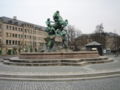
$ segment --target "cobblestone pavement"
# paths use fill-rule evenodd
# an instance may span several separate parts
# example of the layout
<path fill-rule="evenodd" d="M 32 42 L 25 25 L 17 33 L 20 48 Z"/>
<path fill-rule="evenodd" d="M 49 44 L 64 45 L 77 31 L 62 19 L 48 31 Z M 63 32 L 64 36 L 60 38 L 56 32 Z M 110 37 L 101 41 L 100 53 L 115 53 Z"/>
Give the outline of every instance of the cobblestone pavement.
<path fill-rule="evenodd" d="M 1 63 L 0 64 L 0 73 L 9 73 L 13 74 L 11 73 L 18 74 L 22 74 L 26 75 L 24 74 L 35 75 L 35 74 L 38 75 L 36 74 L 41 75 L 45 75 L 45 74 L 49 75 L 54 74 L 52 75 L 56 74 L 60 74 L 58 75 L 63 74 L 63 75 L 66 74 L 77 74 L 92 73 L 102 72 L 111 71 L 120 71 L 120 57 L 115 57 L 111 56 L 109 57 L 114 58 L 114 62 L 107 63 L 101 64 L 94 64 L 83 66 L 39 66 L 41 67 L 35 66 L 37 67 L 33 66 L 18 66 L 12 65 L 14 66 L 9 65 L 5 65 Z"/>
<path fill-rule="evenodd" d="M 120 90 L 120 77 L 117 77 L 113 78 L 106 78 L 100 79 L 88 80 L 72 81 L 55 81 L 51 82 L 47 81 L 20 81 L 4 80 L 0 80 L 0 90 Z"/>
<path fill-rule="evenodd" d="M 114 61 L 110 63 L 98 64 L 91 65 L 87 66 L 90 68 L 94 68 L 94 70 L 99 71 L 99 70 L 102 71 L 106 70 L 109 71 L 114 70 L 112 71 L 117 70 L 119 70 L 120 72 L 120 56 L 116 57 L 112 56 L 107 56 L 114 59 Z"/>
<path fill-rule="evenodd" d="M 79 80 L 61 81 L 37 81 L 19 80 L 0 80 L 0 90 L 120 90 L 120 76 L 116 77 L 102 78 L 99 79 L 83 80 Z M 0 63 L 0 74 L 12 74 L 34 75 L 53 75 L 57 74 L 58 75 L 63 74 L 61 75 L 79 74 L 92 73 L 101 72 L 116 71 L 120 71 L 120 57 L 116 57 L 110 56 L 108 57 L 114 58 L 114 62 L 106 63 L 102 64 L 98 64 L 82 66 L 48 66 L 44 67 L 42 66 L 38 67 L 24 66 L 16 66 L 2 65 L 4 64 Z"/>

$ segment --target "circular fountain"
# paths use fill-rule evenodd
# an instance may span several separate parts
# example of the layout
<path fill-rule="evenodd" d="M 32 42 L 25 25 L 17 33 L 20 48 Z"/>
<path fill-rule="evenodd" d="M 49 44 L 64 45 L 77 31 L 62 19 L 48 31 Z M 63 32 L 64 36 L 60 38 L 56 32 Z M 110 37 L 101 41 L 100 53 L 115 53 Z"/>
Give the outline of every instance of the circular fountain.
<path fill-rule="evenodd" d="M 28 52 L 22 53 L 19 56 L 19 57 L 8 58 L 4 59 L 3 63 L 6 64 L 11 65 L 15 65 L 36 66 L 40 66 L 57 65 L 84 65 L 89 64 L 109 62 L 112 61 L 112 60 L 104 56 L 100 56 L 97 51 L 86 51 L 74 52 L 68 49 L 67 38 L 67 30 L 65 30 L 65 28 L 68 24 L 68 20 L 63 20 L 63 19 L 60 15 L 59 11 L 56 11 L 53 16 L 53 20 L 55 21 L 51 21 L 50 18 L 47 19 L 46 24 L 47 25 L 46 32 L 48 33 L 48 37 L 46 39 L 45 37 L 46 45 L 46 50 L 43 51 L 45 52 L 39 52 L 26 53 Z M 57 43 L 56 40 L 57 37 L 60 37 L 60 44 Z M 61 47 L 63 48 L 58 48 Z"/>

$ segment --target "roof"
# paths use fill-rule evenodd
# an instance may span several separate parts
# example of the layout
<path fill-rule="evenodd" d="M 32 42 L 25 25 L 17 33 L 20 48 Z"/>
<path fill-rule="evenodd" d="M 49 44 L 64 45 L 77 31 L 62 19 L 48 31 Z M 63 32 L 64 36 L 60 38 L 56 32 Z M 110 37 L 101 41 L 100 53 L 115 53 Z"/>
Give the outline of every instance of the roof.
<path fill-rule="evenodd" d="M 92 42 L 91 42 L 85 45 L 86 46 L 99 46 L 103 45 L 95 41 L 94 41 Z"/>
<path fill-rule="evenodd" d="M 16 19 L 12 18 L 4 17 L 5 16 L 1 17 L 0 16 L 0 21 L 4 22 L 3 23 L 15 25 L 20 26 L 22 26 L 26 24 L 26 25 L 30 25 L 34 28 L 40 30 L 45 30 L 45 27 L 43 26 L 38 25 L 30 23 Z"/>

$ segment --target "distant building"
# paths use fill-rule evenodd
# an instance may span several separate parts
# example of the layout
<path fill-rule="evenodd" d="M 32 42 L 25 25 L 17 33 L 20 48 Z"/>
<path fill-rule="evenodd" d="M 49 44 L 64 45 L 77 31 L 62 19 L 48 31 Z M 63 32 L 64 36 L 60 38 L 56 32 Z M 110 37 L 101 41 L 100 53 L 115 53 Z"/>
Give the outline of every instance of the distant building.
<path fill-rule="evenodd" d="M 79 37 L 75 39 L 76 46 L 77 46 L 81 51 L 83 47 L 84 48 L 85 45 L 91 42 L 95 41 L 101 44 L 102 44 L 103 49 L 108 50 L 115 51 L 116 50 L 120 50 L 120 35 L 118 35 L 114 33 L 105 33 L 101 35 L 94 33 L 92 34 L 84 34 Z"/>
<path fill-rule="evenodd" d="M 35 51 L 39 51 L 44 47 L 45 43 L 45 42 L 44 38 L 47 37 L 47 33 L 43 30 L 45 30 L 45 27 L 41 26 L 26 22 L 18 20 L 17 19 L 16 17 L 11 18 L 5 17 L 0 17 L 0 54 L 17 54 L 21 52 L 22 51 L 30 52 Z"/>

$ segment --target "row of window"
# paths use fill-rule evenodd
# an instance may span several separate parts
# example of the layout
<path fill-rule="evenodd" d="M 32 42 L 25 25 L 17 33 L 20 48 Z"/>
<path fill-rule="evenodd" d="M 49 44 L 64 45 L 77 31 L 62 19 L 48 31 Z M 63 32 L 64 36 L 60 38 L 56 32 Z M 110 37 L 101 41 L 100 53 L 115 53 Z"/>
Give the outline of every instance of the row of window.
<path fill-rule="evenodd" d="M 39 44 L 40 46 L 43 45 L 41 42 L 35 42 L 25 41 L 24 43 L 20 41 L 14 40 L 6 40 L 6 45 L 23 45 L 21 44 L 27 45 L 31 45 L 35 46 Z"/>
<path fill-rule="evenodd" d="M 34 25 L 23 23 L 19 26 L 31 28 L 35 27 L 34 26 Z M 14 22 L 11 20 L 8 21 L 9 24 L 18 25 L 20 23 L 16 22 L 18 21 Z"/>
<path fill-rule="evenodd" d="M 17 32 L 17 30 L 21 32 L 23 32 L 23 30 L 24 29 L 20 28 L 14 26 L 8 25 L 5 27 L 10 30 L 16 30 Z"/>
<path fill-rule="evenodd" d="M 35 30 L 28 29 L 24 29 L 19 27 L 8 25 L 6 27 L 7 30 L 12 30 L 16 31 L 23 32 L 31 34 L 41 34 L 40 30 L 38 30 L 38 31 L 34 29 Z"/>
<path fill-rule="evenodd" d="M 35 26 L 28 24 L 22 24 L 22 26 L 32 28 Z"/>
<path fill-rule="evenodd" d="M 14 40 L 6 40 L 6 45 L 20 45 L 20 41 Z"/>
<path fill-rule="evenodd" d="M 37 40 L 35 39 L 40 40 L 41 40 L 41 37 L 39 37 L 28 35 L 18 34 L 12 33 L 8 33 L 7 31 L 6 36 L 7 37 L 19 38 L 32 39 Z"/>

